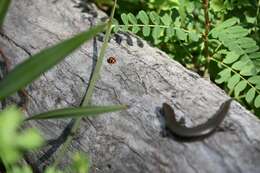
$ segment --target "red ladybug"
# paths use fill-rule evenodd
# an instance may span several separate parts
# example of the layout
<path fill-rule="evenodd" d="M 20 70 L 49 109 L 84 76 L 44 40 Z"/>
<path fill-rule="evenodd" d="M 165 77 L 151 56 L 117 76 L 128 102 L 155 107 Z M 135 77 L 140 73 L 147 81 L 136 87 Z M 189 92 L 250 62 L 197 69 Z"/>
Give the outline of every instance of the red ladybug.
<path fill-rule="evenodd" d="M 109 64 L 115 64 L 117 60 L 116 59 L 116 58 L 111 56 L 111 57 L 108 58 L 107 61 Z"/>

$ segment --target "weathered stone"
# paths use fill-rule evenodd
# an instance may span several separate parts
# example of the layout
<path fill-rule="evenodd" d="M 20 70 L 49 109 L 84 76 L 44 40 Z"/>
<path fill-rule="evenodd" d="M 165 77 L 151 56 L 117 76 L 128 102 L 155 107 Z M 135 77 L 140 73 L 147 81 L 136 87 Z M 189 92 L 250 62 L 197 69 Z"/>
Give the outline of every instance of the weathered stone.
<path fill-rule="evenodd" d="M 101 78 L 97 84 L 93 98 L 93 105 L 109 105 L 123 103 L 132 106 L 128 110 L 99 116 L 94 118 L 84 119 L 81 124 L 80 131 L 63 161 L 62 167 L 66 166 L 73 152 L 78 150 L 88 153 L 92 161 L 92 172 L 137 173 L 147 172 L 152 173 L 168 173 L 172 172 L 203 173 L 213 172 L 218 173 L 260 173 L 260 123 L 258 119 L 238 103 L 233 100 L 228 116 L 222 124 L 221 129 L 212 136 L 204 140 L 190 143 L 181 143 L 170 137 L 162 137 L 161 133 L 164 127 L 164 119 L 159 111 L 163 102 L 169 102 L 174 108 L 178 116 L 185 116 L 187 125 L 191 126 L 203 121 L 210 117 L 228 97 L 220 88 L 195 74 L 169 58 L 166 54 L 131 35 L 121 33 L 111 39 L 105 57 L 115 56 L 118 63 L 111 65 L 104 61 Z M 102 12 L 95 10 L 83 13 L 78 1 L 58 0 L 15 0 L 12 4 L 3 28 L 3 33 L 0 38 L 0 46 L 5 53 L 9 57 L 13 67 L 20 62 L 43 49 L 84 30 L 85 30 L 105 16 Z M 56 66 L 44 74 L 26 89 L 29 95 L 27 110 L 28 115 L 63 107 L 78 106 L 82 100 L 102 42 L 98 39 L 93 39 Z M 30 121 L 30 125 L 39 128 L 46 140 L 54 140 L 51 145 L 46 146 L 41 152 L 31 154 L 26 160 L 41 170 L 45 164 L 51 163 L 60 144 L 64 142 L 64 136 L 59 137 L 69 123 L 69 120 Z M 98 37 L 102 38 L 102 34 Z"/>

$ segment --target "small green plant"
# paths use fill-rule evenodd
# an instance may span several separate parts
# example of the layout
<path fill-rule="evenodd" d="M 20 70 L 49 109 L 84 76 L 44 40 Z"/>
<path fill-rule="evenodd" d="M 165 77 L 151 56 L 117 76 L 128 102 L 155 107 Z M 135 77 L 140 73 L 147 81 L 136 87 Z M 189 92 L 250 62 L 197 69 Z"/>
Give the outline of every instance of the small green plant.
<path fill-rule="evenodd" d="M 244 98 L 247 103 L 253 105 L 258 109 L 260 106 L 260 78 L 259 74 L 260 70 L 260 66 L 259 62 L 260 56 L 259 47 L 254 39 L 248 36 L 249 34 L 248 30 L 238 25 L 239 20 L 236 18 L 231 18 L 222 23 L 211 30 L 210 34 L 213 38 L 213 42 L 217 43 L 217 47 L 215 50 L 215 56 L 211 59 L 219 64 L 221 71 L 218 73 L 220 77 L 215 80 L 218 84 L 225 83 L 229 90 L 229 94 L 236 98 L 238 100 Z"/>
<path fill-rule="evenodd" d="M 24 121 L 23 113 L 17 108 L 13 106 L 5 109 L 0 114 L 0 160 L 4 163 L 5 167 L 7 173 L 33 173 L 32 169 L 26 165 L 19 166 L 19 162 L 23 157 L 23 153 L 27 151 L 38 149 L 44 144 L 44 141 L 37 129 L 33 128 L 28 129 L 21 131 L 19 130 L 21 127 Z M 89 159 L 82 153 L 76 153 L 74 157 L 73 156 L 73 161 L 72 165 L 67 168 L 72 170 L 76 173 L 88 173 L 89 169 Z M 45 173 L 63 173 L 58 170 L 51 166 L 51 167 L 46 168 Z"/>
<path fill-rule="evenodd" d="M 18 132 L 18 129 L 21 125 L 23 121 L 22 113 L 16 108 L 14 107 L 10 107 L 0 112 L 0 157 L 3 162 L 5 165 L 7 170 L 11 169 L 12 165 L 22 158 L 22 152 L 20 151 L 27 151 L 25 150 L 35 149 L 41 146 L 43 142 L 43 140 L 39 135 L 39 133 L 35 130 L 37 129 L 28 129 L 22 132 Z"/>
<path fill-rule="evenodd" d="M 88 173 L 90 168 L 90 162 L 88 157 L 85 157 L 87 156 L 83 154 L 78 152 L 78 153 L 75 154 L 73 158 L 72 169 L 71 167 L 72 172 L 81 173 Z"/>

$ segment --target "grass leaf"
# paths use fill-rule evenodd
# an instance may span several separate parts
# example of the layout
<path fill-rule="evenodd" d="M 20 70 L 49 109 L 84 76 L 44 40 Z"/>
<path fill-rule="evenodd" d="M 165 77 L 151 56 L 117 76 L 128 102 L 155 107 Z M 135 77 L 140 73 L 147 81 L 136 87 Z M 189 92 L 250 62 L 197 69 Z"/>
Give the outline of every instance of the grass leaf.
<path fill-rule="evenodd" d="M 0 0 L 0 27 L 1 27 L 4 21 L 4 19 L 8 10 L 8 8 L 11 2 L 11 0 Z"/>
<path fill-rule="evenodd" d="M 20 64 L 6 76 L 0 82 L 0 100 L 15 92 L 24 87 L 38 77 L 44 72 L 46 71 L 62 60 L 86 41 L 90 39 L 100 32 L 104 29 L 106 25 L 104 24 L 102 25 L 96 26 L 90 29 L 60 43 L 50 48 L 46 49 L 24 61 L 24 62 Z"/>
<path fill-rule="evenodd" d="M 47 112 L 42 113 L 28 118 L 25 120 L 31 120 L 48 119 L 69 118 L 73 118 L 87 116 L 92 116 L 100 114 L 109 112 L 113 112 L 125 109 L 127 109 L 127 106 L 125 105 L 116 105 L 112 106 L 108 106 L 100 107 L 93 106 L 74 108 L 69 108 L 59 109 Z"/>

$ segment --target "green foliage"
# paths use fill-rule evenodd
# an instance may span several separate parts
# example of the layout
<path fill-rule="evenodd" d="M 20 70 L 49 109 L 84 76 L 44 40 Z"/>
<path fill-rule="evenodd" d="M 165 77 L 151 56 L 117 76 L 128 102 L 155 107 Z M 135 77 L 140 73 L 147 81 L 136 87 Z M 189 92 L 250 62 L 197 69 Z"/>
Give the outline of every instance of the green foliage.
<path fill-rule="evenodd" d="M 18 128 L 19 128 L 23 121 L 22 114 L 17 108 L 13 107 L 9 107 L 0 113 L 0 157 L 2 161 L 6 164 L 6 166 L 16 163 L 18 160 L 22 158 L 22 151 L 33 149 L 37 148 L 42 145 L 43 141 L 43 140 L 39 135 L 36 129 L 29 129 L 25 130 L 22 132 L 18 132 Z"/>
<path fill-rule="evenodd" d="M 114 32 L 123 31 L 130 31 L 142 37 L 167 53 L 173 58 L 177 60 L 185 66 L 194 70 L 198 72 L 205 70 L 204 66 L 205 60 L 201 54 L 203 47 L 203 42 L 201 32 L 204 31 L 200 28 L 202 21 L 197 21 L 200 23 L 194 23 L 198 19 L 193 19 L 193 17 L 188 14 L 201 15 L 203 12 L 201 4 L 196 1 L 191 3 L 187 0 L 181 0 L 179 1 L 160 1 L 164 3 L 159 3 L 159 1 L 148 1 L 145 6 L 147 11 L 141 10 L 137 11 L 131 10 L 127 13 L 121 13 L 117 20 L 114 20 Z M 174 5 L 168 8 L 166 4 L 174 2 Z M 160 7 L 155 5 L 151 6 L 151 3 L 158 3 Z M 194 4 L 199 5 L 197 10 L 194 5 Z M 125 7 L 119 6 L 119 9 Z"/>
<path fill-rule="evenodd" d="M 11 2 L 11 0 L 1 0 L 0 3 L 0 29 L 4 21 L 4 19 L 8 10 L 8 8 Z"/>
<path fill-rule="evenodd" d="M 16 166 L 12 167 L 8 172 L 9 173 L 33 173 L 32 169 L 28 166 L 23 165 L 22 167 Z"/>
<path fill-rule="evenodd" d="M 196 32 L 188 31 L 182 28 L 176 26 L 172 18 L 171 14 L 167 13 L 163 13 L 165 14 L 161 17 L 157 13 L 153 11 L 146 13 L 145 11 L 141 10 L 135 17 L 135 15 L 131 13 L 125 14 L 126 13 L 121 14 L 121 19 L 123 23 L 123 25 L 118 25 L 119 21 L 114 20 L 114 32 L 122 31 L 127 32 L 125 31 L 130 31 L 134 33 L 139 33 L 145 37 L 151 37 L 153 38 L 153 42 L 156 46 L 157 45 L 163 42 L 167 42 L 173 38 L 174 37 L 180 40 L 181 41 L 187 41 L 188 39 L 193 41 L 197 41 L 199 40 L 199 36 Z"/>
<path fill-rule="evenodd" d="M 214 0 L 210 1 L 210 6 L 213 11 L 218 12 L 228 13 L 228 11 L 230 11 L 236 8 L 239 8 L 240 9 L 246 6 L 250 6 L 251 4 L 250 5 L 250 0 Z"/>
<path fill-rule="evenodd" d="M 148 7 L 151 9 L 157 9 L 155 10 L 160 11 L 162 10 L 167 11 L 172 9 L 178 7 L 179 3 L 180 4 L 179 0 L 149 0 L 147 3 Z"/>
<path fill-rule="evenodd" d="M 79 153 L 79 152 L 75 154 L 73 158 L 72 171 L 75 173 L 89 173 L 90 165 L 90 161 L 88 157 L 82 153 Z"/>
<path fill-rule="evenodd" d="M 29 166 L 25 165 L 20 166 L 17 164 L 22 157 L 24 152 L 35 149 L 39 148 L 44 143 L 42 138 L 37 130 L 32 128 L 21 131 L 20 130 L 23 120 L 23 115 L 21 111 L 14 107 L 10 107 L 0 112 L 0 160 L 4 163 L 6 170 L 7 168 L 7 173 L 33 173 L 32 169 Z M 70 168 L 75 173 L 88 173 L 89 169 L 89 160 L 86 156 L 81 153 L 76 153 L 73 159 L 73 163 Z M 44 173 L 62 173 L 62 172 L 52 167 L 47 167 Z"/>
<path fill-rule="evenodd" d="M 62 173 L 62 171 L 58 170 L 53 167 L 47 167 L 44 173 Z"/>
<path fill-rule="evenodd" d="M 260 56 L 259 47 L 254 39 L 248 36 L 249 34 L 248 30 L 237 24 L 240 22 L 237 18 L 231 18 L 220 24 L 213 29 L 210 33 L 213 38 L 219 41 L 218 47 L 222 46 L 222 49 L 216 53 L 215 57 L 223 57 L 223 61 L 219 62 L 221 71 L 219 73 L 219 77 L 215 81 L 219 84 L 226 83 L 228 89 L 230 94 L 233 92 L 235 98 L 240 99 L 242 96 L 248 104 L 251 104 L 258 108 L 260 107 L 259 99 L 260 95 L 260 82 L 259 78 L 260 66 L 259 62 Z"/>

